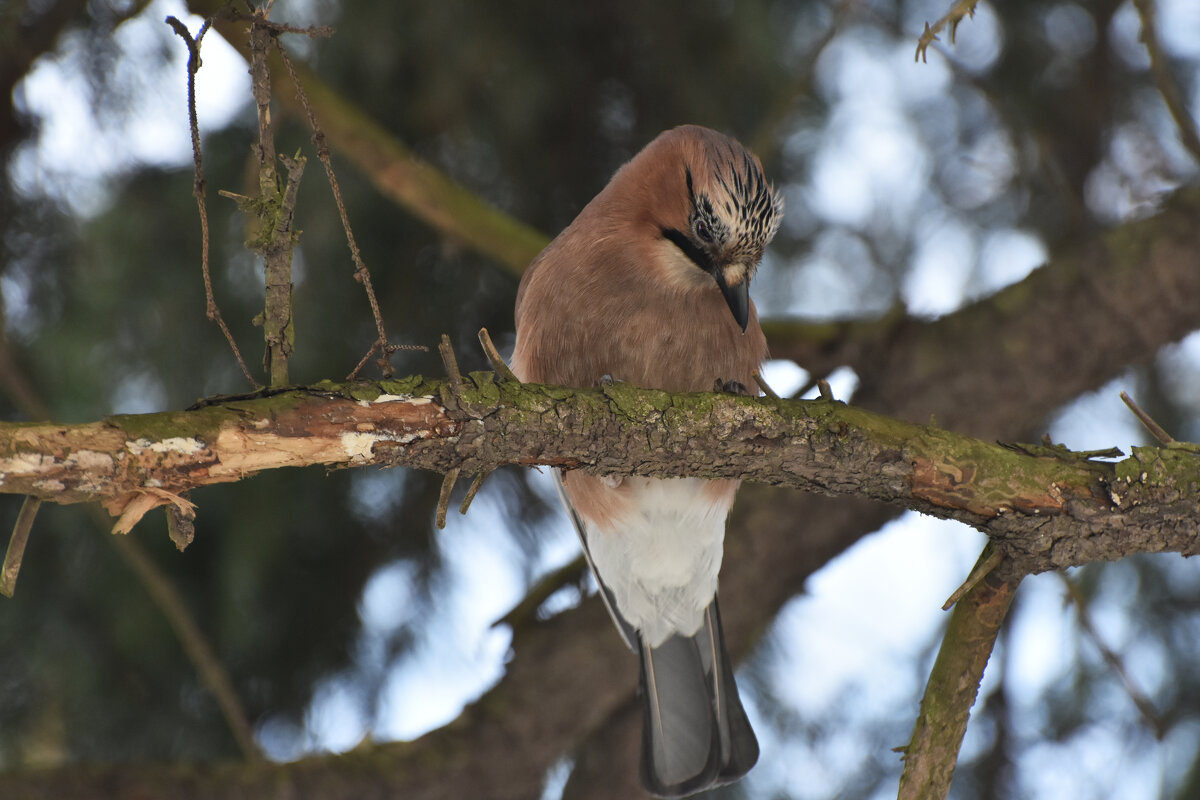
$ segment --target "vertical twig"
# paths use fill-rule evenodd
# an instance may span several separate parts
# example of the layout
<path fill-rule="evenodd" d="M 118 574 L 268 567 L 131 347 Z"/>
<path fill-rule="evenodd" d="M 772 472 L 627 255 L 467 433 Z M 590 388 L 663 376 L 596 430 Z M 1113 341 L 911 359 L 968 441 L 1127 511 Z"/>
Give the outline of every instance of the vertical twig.
<path fill-rule="evenodd" d="M 486 328 L 481 328 L 477 335 L 480 344 L 485 354 L 493 366 L 497 379 L 503 382 L 510 382 L 521 383 L 501 356 L 491 339 L 490 335 Z"/>
<path fill-rule="evenodd" d="M 25 549 L 34 520 L 42 502 L 39 498 L 27 495 L 19 512 L 0 572 L 0 594 L 10 598 L 14 596 L 16 581 L 18 577 Z"/>
<path fill-rule="evenodd" d="M 275 217 L 275 226 L 263 244 L 265 291 L 263 325 L 266 346 L 264 358 L 270 385 L 274 387 L 288 385 L 288 359 L 293 351 L 295 335 L 292 272 L 292 260 L 297 233 L 293 230 L 293 222 L 298 188 L 307 160 L 298 154 L 295 158 L 280 154 L 279 159 L 287 170 L 287 180 Z"/>
<path fill-rule="evenodd" d="M 210 237 L 206 205 L 206 182 L 203 170 L 195 97 L 195 77 L 202 63 L 200 56 L 200 44 L 212 21 L 207 19 L 194 39 L 183 23 L 173 16 L 168 16 L 166 22 L 186 43 L 189 51 L 188 72 L 188 97 L 189 123 L 194 163 L 194 182 L 193 193 L 197 200 L 201 224 L 202 242 L 202 277 L 205 289 L 207 318 L 217 324 L 229 345 L 241 370 L 251 385 L 257 388 L 258 384 L 249 370 L 232 335 L 221 314 L 215 300 L 209 263 Z"/>
<path fill-rule="evenodd" d="M 464 386 L 464 379 L 459 368 L 456 356 L 450 339 L 448 335 L 443 333 L 439 347 L 439 353 L 446 369 L 452 393 L 456 397 L 461 396 Z"/>
<path fill-rule="evenodd" d="M 362 284 L 366 293 L 376 327 L 377 339 L 364 359 L 347 378 L 352 380 L 371 353 L 378 352 L 380 356 L 377 363 L 384 377 L 391 377 L 395 371 L 390 362 L 390 354 L 403 346 L 389 345 L 379 304 L 373 288 L 369 270 L 362 256 L 351 226 L 340 189 L 340 185 L 333 170 L 330 152 L 324 133 L 292 63 L 285 50 L 276 41 L 277 49 L 292 81 L 313 133 L 312 140 L 325 171 L 339 214 L 353 262 L 355 266 L 354 279 Z"/>
<path fill-rule="evenodd" d="M 480 472 L 476 475 L 469 487 L 460 505 L 459 511 L 461 515 L 465 515 L 484 482 L 490 475 L 492 470 L 488 469 Z"/>
<path fill-rule="evenodd" d="M 460 469 L 456 467 L 450 469 L 445 473 L 442 485 L 439 494 L 439 499 L 436 510 L 435 523 L 437 528 L 440 530 L 445 528 L 448 508 L 452 491 L 460 475 Z"/>
<path fill-rule="evenodd" d="M 273 139 L 273 125 L 270 106 L 271 90 L 268 50 L 277 32 L 267 20 L 269 9 L 252 14 L 250 35 L 252 91 L 255 100 L 259 134 L 256 150 L 259 169 L 257 211 L 259 234 L 251 247 L 264 258 L 265 301 L 262 321 L 264 340 L 264 364 L 270 386 L 282 386 L 288 383 L 288 361 L 294 340 L 292 289 L 292 260 L 296 236 L 292 227 L 296 192 L 304 164 L 301 158 L 283 160 L 288 172 L 287 184 L 281 193 L 275 162 L 276 156 Z"/>

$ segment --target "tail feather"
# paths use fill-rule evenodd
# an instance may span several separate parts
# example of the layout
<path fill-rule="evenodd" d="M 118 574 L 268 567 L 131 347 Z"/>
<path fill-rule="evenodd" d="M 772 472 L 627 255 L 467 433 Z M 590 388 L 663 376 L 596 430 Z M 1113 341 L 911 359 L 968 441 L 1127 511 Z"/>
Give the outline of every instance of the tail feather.
<path fill-rule="evenodd" d="M 705 623 L 694 636 L 673 636 L 655 648 L 640 642 L 644 725 L 641 773 L 643 783 L 651 793 L 663 797 L 680 797 L 737 780 L 753 766 L 758 756 L 758 744 L 742 706 L 723 639 L 716 598 L 705 614 Z"/>

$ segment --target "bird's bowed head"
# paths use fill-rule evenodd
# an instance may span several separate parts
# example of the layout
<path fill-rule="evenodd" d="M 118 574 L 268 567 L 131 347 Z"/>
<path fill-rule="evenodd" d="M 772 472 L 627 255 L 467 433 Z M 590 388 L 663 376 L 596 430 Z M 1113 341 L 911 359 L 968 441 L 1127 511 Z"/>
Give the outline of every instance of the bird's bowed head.
<path fill-rule="evenodd" d="M 701 126 L 685 125 L 662 133 L 618 172 L 594 203 L 633 223 L 637 235 L 657 238 L 659 257 L 646 262 L 662 271 L 661 279 L 682 286 L 699 286 L 715 281 L 740 328 L 745 331 L 749 320 L 749 285 L 765 249 L 778 230 L 782 220 L 785 201 L 766 179 L 758 158 L 732 138 Z"/>

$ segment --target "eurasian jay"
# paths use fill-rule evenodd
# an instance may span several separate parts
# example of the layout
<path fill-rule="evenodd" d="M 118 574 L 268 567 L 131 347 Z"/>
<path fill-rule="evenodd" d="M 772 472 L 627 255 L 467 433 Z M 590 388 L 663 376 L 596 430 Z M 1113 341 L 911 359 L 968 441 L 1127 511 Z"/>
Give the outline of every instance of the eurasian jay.
<path fill-rule="evenodd" d="M 748 288 L 765 248 L 780 226 L 784 200 L 765 179 L 759 160 L 734 139 L 700 126 L 682 126 L 661 134 L 615 173 L 608 184 L 529 266 L 520 284 L 515 311 L 517 336 L 512 368 L 521 381 L 587 387 L 608 379 L 674 392 L 707 391 L 736 382 L 750 388 L 767 347 Z M 573 471 L 557 476 L 600 589 L 622 635 L 640 657 L 644 718 L 641 778 L 647 789 L 660 796 L 681 796 L 737 780 L 757 762 L 758 744 L 741 703 L 724 643 L 716 595 L 726 519 L 739 484 L 738 480 L 666 479 L 592 475 Z"/>

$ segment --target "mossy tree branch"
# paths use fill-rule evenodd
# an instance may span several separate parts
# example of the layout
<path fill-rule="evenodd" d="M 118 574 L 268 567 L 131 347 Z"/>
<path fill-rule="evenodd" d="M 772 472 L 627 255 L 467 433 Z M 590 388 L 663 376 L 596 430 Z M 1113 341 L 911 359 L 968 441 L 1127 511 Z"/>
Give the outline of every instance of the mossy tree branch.
<path fill-rule="evenodd" d="M 1192 447 L 1136 448 L 1130 457 L 1112 464 L 1050 445 L 998 445 L 928 426 L 909 423 L 834 402 L 757 399 L 705 393 L 676 395 L 619 384 L 592 390 L 495 382 L 492 373 L 473 373 L 457 393 L 447 382 L 416 377 L 372 384 L 326 384 L 214 401 L 189 411 L 115 417 L 83 425 L 0 424 L 0 491 L 32 495 L 49 502 L 102 501 L 127 530 L 150 507 L 179 502 L 179 494 L 197 486 L 235 481 L 281 466 L 406 466 L 439 471 L 485 472 L 505 464 L 548 465 L 594 472 L 657 476 L 735 477 L 782 487 L 883 500 L 939 517 L 957 519 L 988 533 L 1020 570 L 1031 573 L 1102 560 L 1115 560 L 1136 552 L 1200 552 L 1194 532 L 1200 519 L 1200 461 Z"/>

